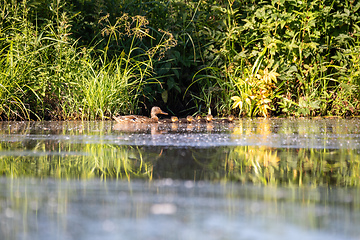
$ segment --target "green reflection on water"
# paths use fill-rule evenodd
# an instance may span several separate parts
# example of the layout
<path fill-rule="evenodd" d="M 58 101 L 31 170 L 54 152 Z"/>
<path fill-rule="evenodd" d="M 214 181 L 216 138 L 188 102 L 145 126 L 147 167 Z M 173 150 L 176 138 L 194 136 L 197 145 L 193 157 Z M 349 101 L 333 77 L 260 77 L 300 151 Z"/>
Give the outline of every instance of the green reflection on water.
<path fill-rule="evenodd" d="M 86 233 L 117 234 L 111 227 L 130 222 L 131 234 L 139 233 L 135 220 L 151 221 L 149 232 L 159 227 L 151 207 L 164 202 L 177 208 L 168 220 L 180 219 L 179 231 L 187 231 L 186 227 L 199 223 L 198 215 L 207 214 L 221 216 L 221 229 L 226 229 L 226 223 L 233 224 L 240 220 L 257 222 L 268 218 L 265 228 L 278 227 L 275 223 L 279 220 L 284 221 L 284 229 L 293 224 L 307 230 L 318 229 L 353 237 L 358 236 L 360 201 L 359 187 L 360 169 L 359 149 L 353 148 L 325 149 L 311 148 L 277 148 L 265 146 L 224 146 L 200 148 L 190 147 L 166 147 L 117 145 L 106 141 L 106 136 L 122 137 L 123 132 L 119 131 L 114 134 L 113 125 L 105 122 L 89 122 L 83 123 L 61 122 L 56 125 L 40 123 L 0 123 L 0 134 L 7 139 L 0 141 L 0 174 L 6 178 L 0 178 L 0 239 L 47 239 L 51 236 L 62 240 L 70 235 L 75 236 L 86 234 L 82 239 L 89 239 Z M 274 132 L 278 133 L 306 135 L 310 133 L 358 134 L 360 129 L 353 123 L 347 125 L 340 122 L 321 121 L 317 122 L 306 121 L 295 124 L 287 120 L 278 124 L 264 119 L 255 121 L 241 121 L 228 127 L 233 138 L 245 137 L 266 137 Z M 159 182 L 167 182 L 168 178 L 190 180 L 176 184 L 159 184 Z M 204 129 L 211 135 L 217 126 L 205 125 Z M 184 131 L 192 131 L 200 126 L 186 127 Z M 251 231 L 258 232 L 256 223 Z M 150 128 L 151 134 L 160 133 Z M 209 237 L 204 230 L 204 240 Z M 221 184 L 209 184 L 200 180 Z M 131 181 L 139 178 L 146 181 Z M 77 181 L 73 179 L 84 179 L 87 181 Z M 84 135 L 89 137 L 76 139 Z M 322 141 L 328 141 L 326 135 Z M 93 225 L 100 228 L 93 230 Z M 105 182 L 96 179 L 110 180 Z M 109 181 L 118 179 L 123 181 Z"/>
<path fill-rule="evenodd" d="M 11 178 L 26 177 L 69 179 L 89 179 L 93 178 L 112 179 L 142 179 L 149 180 L 165 178 L 222 182 L 230 181 L 268 185 L 300 186 L 304 185 L 319 186 L 345 186 L 358 187 L 360 182 L 359 151 L 355 149 L 277 148 L 262 146 L 224 146 L 200 148 L 188 147 L 176 147 L 132 146 L 111 144 L 102 138 L 113 133 L 113 126 L 107 122 L 87 122 L 83 123 L 65 122 L 60 122 L 55 125 L 40 123 L 2 123 L 0 134 L 7 135 L 7 141 L 0 141 L 0 174 Z M 265 119 L 254 121 L 240 121 L 229 127 L 233 137 L 246 136 L 250 138 L 260 133 L 263 138 L 272 133 L 295 133 L 299 134 L 320 133 L 347 134 L 358 133 L 357 122 L 346 124 L 340 121 L 330 122 L 325 120 L 317 121 L 303 121 L 295 124 L 290 120 L 282 120 L 281 124 Z M 58 136 L 67 136 L 71 138 L 84 135 L 98 137 L 92 142 L 86 140 L 70 141 Z M 215 126 L 203 128 L 211 134 Z M 29 139 L 20 138 L 27 135 L 35 136 Z M 120 130 L 116 136 L 122 137 Z M 323 141 L 329 139 L 324 136 Z"/>
<path fill-rule="evenodd" d="M 143 161 L 142 155 L 143 151 L 137 147 L 127 146 L 115 146 L 104 144 L 56 144 L 57 146 L 44 146 L 49 143 L 38 143 L 35 148 L 29 152 L 29 156 L 26 156 L 27 152 L 14 152 L 22 154 L 21 156 L 0 156 L 0 174 L 10 177 L 49 177 L 71 179 L 76 178 L 87 179 L 95 177 L 100 177 L 106 179 L 107 177 L 125 179 L 134 177 L 139 178 L 152 179 L 152 165 L 151 161 Z M 0 148 L 3 150 L 14 151 L 13 144 L 8 144 L 1 143 Z M 48 147 L 55 150 L 46 155 Z"/>
<path fill-rule="evenodd" d="M 106 144 L 60 144 L 38 143 L 27 157 L 25 151 L 19 156 L 10 156 L 6 155 L 0 156 L 0 174 L 10 177 L 46 177 L 72 179 L 107 178 L 125 179 L 129 180 L 137 178 L 152 180 L 166 178 L 194 180 L 225 181 L 238 181 L 244 183 L 250 182 L 258 184 L 271 185 L 307 185 L 320 186 L 325 185 L 348 186 L 359 186 L 360 174 L 360 159 L 357 150 L 343 149 L 330 150 L 326 149 L 282 149 L 266 147 L 250 146 L 199 148 L 176 148 L 125 146 L 118 146 Z M 1 151 L 14 151 L 16 143 L 0 143 Z M 49 148 L 54 149 L 50 154 L 46 154 Z"/>
<path fill-rule="evenodd" d="M 266 147 L 261 147 L 246 146 L 242 147 L 236 147 L 229 151 L 229 156 L 224 163 L 226 167 L 228 179 L 234 180 L 235 179 L 244 182 L 260 183 L 265 185 L 269 184 L 292 185 L 303 185 L 303 184 L 315 186 L 331 185 L 342 186 L 359 186 L 360 175 L 359 168 L 360 158 L 357 150 L 339 149 L 335 150 L 321 149 L 277 149 Z"/>

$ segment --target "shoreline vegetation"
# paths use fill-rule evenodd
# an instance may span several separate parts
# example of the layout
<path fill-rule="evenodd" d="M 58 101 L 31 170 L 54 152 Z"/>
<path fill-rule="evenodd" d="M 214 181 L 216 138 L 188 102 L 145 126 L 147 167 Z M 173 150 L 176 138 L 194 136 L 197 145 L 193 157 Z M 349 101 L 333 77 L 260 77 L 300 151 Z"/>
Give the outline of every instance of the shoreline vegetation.
<path fill-rule="evenodd" d="M 149 115 L 151 107 L 155 105 L 172 115 L 182 116 L 200 114 L 206 115 L 210 109 L 214 116 L 226 116 L 230 114 L 241 117 L 306 117 L 329 116 L 345 117 L 358 116 L 360 111 L 360 2 L 355 0 L 267 0 L 261 1 L 241 0 L 160 0 L 156 1 L 126 0 L 107 1 L 103 0 L 0 0 L 0 120 L 107 120 L 116 115 L 133 114 Z"/>

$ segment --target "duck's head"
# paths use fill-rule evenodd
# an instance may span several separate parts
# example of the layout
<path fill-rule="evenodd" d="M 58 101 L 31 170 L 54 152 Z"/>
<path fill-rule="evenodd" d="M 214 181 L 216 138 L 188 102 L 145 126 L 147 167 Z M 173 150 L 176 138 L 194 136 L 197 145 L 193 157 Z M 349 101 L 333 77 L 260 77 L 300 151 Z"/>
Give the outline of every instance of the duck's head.
<path fill-rule="evenodd" d="M 209 114 L 206 116 L 206 120 L 209 122 L 213 120 L 213 116 L 210 114 Z"/>
<path fill-rule="evenodd" d="M 191 123 L 191 122 L 195 121 L 194 120 L 193 116 L 190 115 L 186 117 L 187 122 Z"/>
<path fill-rule="evenodd" d="M 167 115 L 169 114 L 161 110 L 161 108 L 159 107 L 154 106 L 153 108 L 152 106 L 151 113 L 151 118 L 157 118 L 158 113 L 159 114 Z"/>
<path fill-rule="evenodd" d="M 228 121 L 230 121 L 230 122 L 234 121 L 235 118 L 234 115 L 229 115 L 228 117 Z"/>
<path fill-rule="evenodd" d="M 174 122 L 178 122 L 178 117 L 174 116 L 171 117 L 171 122 L 176 123 Z"/>

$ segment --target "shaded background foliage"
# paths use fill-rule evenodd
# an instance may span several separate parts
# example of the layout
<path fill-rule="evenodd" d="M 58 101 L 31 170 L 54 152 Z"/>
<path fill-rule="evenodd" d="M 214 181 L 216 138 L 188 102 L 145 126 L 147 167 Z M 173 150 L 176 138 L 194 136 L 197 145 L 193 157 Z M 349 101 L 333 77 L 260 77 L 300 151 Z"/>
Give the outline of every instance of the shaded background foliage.
<path fill-rule="evenodd" d="M 280 0 L 259 1 L 245 0 L 184 1 L 170 0 L 165 1 L 117 0 L 112 1 L 90 0 L 39 0 L 27 1 L 1 0 L 0 15 L 0 59 L 1 63 L 0 90 L 0 115 L 2 119 L 104 119 L 118 113 L 122 114 L 133 113 L 147 114 L 152 105 L 158 105 L 172 114 L 183 115 L 200 113 L 205 115 L 210 108 L 214 115 L 264 116 L 291 115 L 299 116 L 332 115 L 348 116 L 359 114 L 360 30 L 359 1 L 319 0 L 314 1 Z"/>

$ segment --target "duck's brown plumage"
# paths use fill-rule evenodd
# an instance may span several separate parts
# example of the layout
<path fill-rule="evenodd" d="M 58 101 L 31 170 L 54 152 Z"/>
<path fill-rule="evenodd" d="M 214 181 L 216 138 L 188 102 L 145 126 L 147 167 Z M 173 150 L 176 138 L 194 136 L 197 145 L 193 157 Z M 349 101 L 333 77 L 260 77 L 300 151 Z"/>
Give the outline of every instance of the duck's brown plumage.
<path fill-rule="evenodd" d="M 151 118 L 145 116 L 137 115 L 129 115 L 114 117 L 115 120 L 119 123 L 157 123 L 159 119 L 156 115 L 161 114 L 168 115 L 168 113 L 164 112 L 158 107 L 154 106 L 151 110 Z"/>

